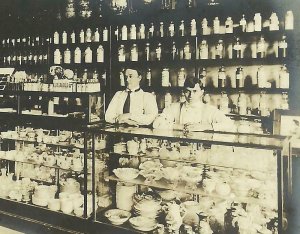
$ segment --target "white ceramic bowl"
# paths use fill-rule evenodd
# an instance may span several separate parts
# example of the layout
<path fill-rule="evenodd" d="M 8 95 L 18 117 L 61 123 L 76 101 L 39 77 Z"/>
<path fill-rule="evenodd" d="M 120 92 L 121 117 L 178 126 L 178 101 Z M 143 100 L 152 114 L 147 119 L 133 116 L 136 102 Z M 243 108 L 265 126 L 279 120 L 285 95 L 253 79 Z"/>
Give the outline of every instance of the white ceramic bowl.
<path fill-rule="evenodd" d="M 132 168 L 118 168 L 113 170 L 114 173 L 119 179 L 124 180 L 132 180 L 139 176 L 139 170 Z"/>
<path fill-rule="evenodd" d="M 104 215 L 112 224 L 116 225 L 120 225 L 124 223 L 130 218 L 131 214 L 130 212 L 119 209 L 112 209 L 107 211 L 106 211 Z"/>

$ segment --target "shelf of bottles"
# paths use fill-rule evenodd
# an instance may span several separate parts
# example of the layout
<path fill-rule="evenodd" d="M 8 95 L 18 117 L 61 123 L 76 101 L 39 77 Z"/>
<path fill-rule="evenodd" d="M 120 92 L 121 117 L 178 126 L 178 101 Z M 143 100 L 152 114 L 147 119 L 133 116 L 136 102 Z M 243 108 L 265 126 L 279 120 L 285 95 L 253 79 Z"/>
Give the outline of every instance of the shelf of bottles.
<path fill-rule="evenodd" d="M 33 69 L 46 70 L 40 68 L 46 68 L 48 63 L 48 46 L 50 42 L 48 37 L 44 35 L 45 36 L 39 35 L 18 35 L 20 36 L 2 38 L 1 46 L 0 49 L 1 53 L 0 60 L 0 66 L 9 67 L 14 67 L 19 68 L 25 70 L 29 69 Z"/>
<path fill-rule="evenodd" d="M 236 17 L 213 16 L 213 8 L 210 15 L 206 18 L 197 14 L 197 17 L 190 16 L 186 18 L 178 19 L 167 17 L 160 19 L 145 20 L 131 21 L 126 24 L 119 23 L 112 28 L 112 39 L 115 51 L 112 56 L 119 73 L 119 79 L 118 83 L 120 87 L 125 87 L 124 71 L 126 67 L 135 67 L 141 70 L 144 81 L 145 89 L 155 92 L 158 97 L 159 108 L 162 109 L 173 101 L 180 100 L 180 87 L 182 87 L 187 76 L 191 75 L 200 79 L 206 91 L 205 101 L 216 105 L 227 113 L 239 113 L 243 115 L 249 113 L 268 116 L 274 108 L 288 109 L 288 98 L 290 78 L 289 73 L 289 64 L 290 60 L 288 46 L 294 27 L 293 11 L 289 10 L 283 13 L 279 12 L 273 12 L 268 15 L 260 13 L 254 13 L 250 16 L 242 15 L 240 19 Z M 235 112 L 229 106 L 235 106 L 242 111 Z"/>
<path fill-rule="evenodd" d="M 71 130 L 57 130 L 39 129 L 30 127 L 16 126 L 15 128 L 1 133 L 0 155 L 1 167 L 1 191 L 0 198 L 27 204 L 57 212 L 61 212 L 68 215 L 77 216 L 83 218 L 91 215 L 91 196 L 88 195 L 84 183 L 85 154 L 86 146 L 84 142 L 84 133 Z"/>
<path fill-rule="evenodd" d="M 55 66 L 61 66 L 69 70 L 73 71 L 74 75 L 70 79 L 81 83 L 98 83 L 100 88 L 101 85 L 105 86 L 106 82 L 106 73 L 109 68 L 108 66 L 109 56 L 109 27 L 101 26 L 94 28 L 88 26 L 84 29 L 64 30 L 60 32 L 55 31 L 53 37 L 53 42 L 51 45 L 51 63 Z M 101 90 L 94 90 L 99 91 Z"/>

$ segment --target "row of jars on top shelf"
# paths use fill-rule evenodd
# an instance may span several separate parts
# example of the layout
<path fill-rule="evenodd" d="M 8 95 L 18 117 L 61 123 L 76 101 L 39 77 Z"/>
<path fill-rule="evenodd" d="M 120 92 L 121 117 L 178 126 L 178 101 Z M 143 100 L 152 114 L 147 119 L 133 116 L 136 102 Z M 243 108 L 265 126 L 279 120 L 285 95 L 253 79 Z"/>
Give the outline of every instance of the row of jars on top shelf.
<path fill-rule="evenodd" d="M 285 64 L 281 66 L 270 66 L 246 67 L 242 67 L 240 66 L 236 68 L 232 67 L 225 68 L 224 66 L 217 68 L 213 67 L 209 68 L 199 67 L 197 76 L 201 81 L 204 87 L 213 88 L 251 88 L 255 87 L 258 88 L 272 88 L 289 89 L 289 72 Z M 146 86 L 151 87 L 151 86 L 160 87 L 183 87 L 187 76 L 189 75 L 189 71 L 183 67 L 174 71 L 167 68 L 163 68 L 160 74 L 153 76 L 152 70 L 148 68 L 145 75 L 146 81 Z M 125 88 L 125 80 L 124 69 L 122 69 L 119 75 L 120 85 Z M 157 79 L 159 79 L 160 84 L 157 83 Z"/>
<path fill-rule="evenodd" d="M 281 94 L 268 94 L 265 92 L 250 95 L 242 92 L 238 94 L 227 95 L 229 94 L 225 92 L 220 93 L 222 94 L 204 94 L 203 101 L 217 107 L 224 112 L 228 114 L 250 115 L 269 116 L 271 112 L 275 109 L 280 109 L 289 110 L 289 102 L 288 93 L 284 92 Z M 158 107 L 162 108 L 170 106 L 173 102 L 173 100 L 178 98 L 171 94 L 172 93 L 167 92 L 162 99 L 158 100 Z M 179 99 L 179 101 L 185 100 L 182 95 Z"/>
<path fill-rule="evenodd" d="M 278 31 L 280 28 L 280 21 L 279 21 L 276 13 L 272 13 L 269 19 L 266 19 L 263 23 L 262 18 L 260 13 L 256 13 L 253 20 L 246 20 L 244 14 L 238 23 L 234 23 L 231 17 L 227 17 L 227 18 L 224 24 L 225 25 L 221 24 L 219 18 L 217 17 L 213 20 L 211 28 L 207 19 L 204 17 L 200 23 L 202 27 L 197 27 L 197 20 L 192 19 L 188 27 L 183 20 L 176 27 L 172 20 L 169 25 L 164 26 L 164 22 L 160 22 L 159 25 L 154 25 L 154 23 L 150 23 L 147 27 L 147 31 L 145 24 L 141 23 L 138 30 L 135 24 L 132 24 L 128 29 L 127 25 L 117 26 L 114 33 L 117 40 L 131 40 L 151 38 L 156 36 L 159 37 L 172 37 L 176 35 L 181 36 L 189 35 L 192 36 L 200 35 L 221 34 L 230 34 L 236 31 L 241 32 L 252 32 L 257 31 L 259 32 L 268 27 L 270 31 Z M 287 11 L 285 17 L 282 29 L 287 30 L 294 30 L 294 19 L 292 11 Z"/>
<path fill-rule="evenodd" d="M 66 44 L 85 43 L 98 42 L 102 41 L 104 42 L 108 41 L 109 31 L 106 26 L 102 29 L 96 28 L 95 29 L 87 28 L 86 30 L 82 29 L 77 31 L 74 30 L 71 32 L 64 31 L 60 33 L 58 31 L 54 32 L 53 37 L 53 44 L 57 45 L 60 44 Z"/>
<path fill-rule="evenodd" d="M 52 39 L 45 36 L 22 36 L 15 38 L 11 37 L 5 38 L 2 39 L 1 48 L 22 48 L 29 47 L 44 46 L 50 44 L 51 40 Z"/>
<path fill-rule="evenodd" d="M 54 50 L 53 57 L 53 63 L 56 64 L 69 64 L 73 63 L 77 64 L 86 63 L 91 63 L 95 62 L 100 63 L 104 63 L 104 49 L 102 45 L 100 45 L 96 48 L 92 48 L 88 45 L 84 51 L 83 51 L 78 47 L 76 47 L 73 52 L 68 48 L 67 48 L 63 51 L 62 51 L 58 48 Z"/>
<path fill-rule="evenodd" d="M 130 46 L 120 44 L 118 51 L 118 62 L 132 61 L 134 62 L 139 60 L 148 61 L 159 61 L 164 59 L 175 60 L 190 60 L 194 58 L 202 60 L 203 59 L 225 59 L 260 58 L 272 57 L 281 58 L 285 58 L 287 55 L 287 49 L 288 45 L 286 41 L 286 37 L 284 34 L 280 41 L 267 42 L 262 35 L 259 40 L 248 43 L 241 42 L 239 38 L 236 38 L 235 42 L 224 43 L 223 39 L 219 39 L 217 42 L 208 44 L 207 40 L 202 40 L 198 47 L 187 41 L 184 44 L 180 43 L 172 42 L 172 46 L 168 43 L 162 43 L 160 42 L 154 45 L 147 42 L 142 48 L 135 43 Z"/>

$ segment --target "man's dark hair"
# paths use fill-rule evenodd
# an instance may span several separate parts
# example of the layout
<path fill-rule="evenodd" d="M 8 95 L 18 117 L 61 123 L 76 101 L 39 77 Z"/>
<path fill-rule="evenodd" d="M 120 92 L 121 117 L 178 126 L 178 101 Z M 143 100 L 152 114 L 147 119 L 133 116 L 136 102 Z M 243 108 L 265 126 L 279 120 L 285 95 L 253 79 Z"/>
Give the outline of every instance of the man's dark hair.
<path fill-rule="evenodd" d="M 142 74 L 139 69 L 138 69 L 134 67 L 127 67 L 124 71 L 124 73 L 127 69 L 136 70 L 138 74 L 138 76 L 142 76 Z"/>
<path fill-rule="evenodd" d="M 184 88 L 194 88 L 196 84 L 199 84 L 200 88 L 203 89 L 203 85 L 200 79 L 197 78 L 193 76 L 187 76 L 185 81 L 184 84 Z"/>

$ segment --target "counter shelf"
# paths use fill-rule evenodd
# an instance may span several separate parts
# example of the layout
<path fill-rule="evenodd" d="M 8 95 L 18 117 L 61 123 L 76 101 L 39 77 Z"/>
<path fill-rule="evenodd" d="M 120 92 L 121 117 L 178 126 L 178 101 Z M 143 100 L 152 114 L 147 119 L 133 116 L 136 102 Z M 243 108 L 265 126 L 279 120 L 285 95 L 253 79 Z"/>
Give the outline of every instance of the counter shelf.
<path fill-rule="evenodd" d="M 278 215 L 278 229 L 280 233 L 283 229 L 283 220 L 287 217 L 285 216 L 288 194 L 286 184 L 290 179 L 288 174 L 288 170 L 284 170 L 287 166 L 289 159 L 289 138 L 278 136 L 216 132 L 195 132 L 185 133 L 181 131 L 151 129 L 142 127 L 137 128 L 135 127 L 116 126 L 102 124 L 100 128 L 94 125 L 90 128 L 94 139 L 98 136 L 106 136 L 107 145 L 107 149 L 110 155 L 108 164 L 109 170 L 109 174 L 104 179 L 110 181 L 109 187 L 113 197 L 113 203 L 109 208 L 116 208 L 116 184 L 120 182 L 132 184 L 137 186 L 137 191 L 141 191 L 146 188 L 151 188 L 161 190 L 171 190 L 183 193 L 192 194 L 197 197 L 205 197 L 220 201 L 233 201 L 242 204 L 251 204 L 275 210 Z M 119 157 L 133 158 L 137 158 L 139 163 L 149 159 L 169 161 L 173 163 L 179 163 L 196 166 L 202 165 L 202 167 L 213 168 L 215 174 L 222 177 L 221 170 L 233 171 L 231 170 L 243 171 L 252 178 L 251 173 L 256 171 L 265 175 L 261 178 L 269 178 L 266 182 L 271 183 L 273 193 L 268 195 L 268 190 L 263 186 L 255 192 L 251 186 L 245 196 L 234 183 L 223 176 L 225 183 L 229 183 L 231 187 L 231 192 L 225 196 L 216 190 L 209 192 L 205 190 L 202 184 L 203 179 L 196 182 L 183 179 L 172 183 L 164 177 L 158 180 L 154 180 L 147 181 L 144 177 L 140 175 L 135 179 L 128 181 L 119 178 L 112 173 L 113 169 L 120 167 L 117 162 Z M 235 149 L 242 151 L 249 152 L 253 149 L 260 150 L 253 153 L 261 152 L 258 156 L 264 159 L 264 157 L 269 158 L 272 162 L 267 171 L 263 169 L 259 170 L 254 168 L 254 161 L 248 171 L 244 168 L 237 168 L 229 166 L 200 163 L 192 160 L 176 159 L 172 159 L 172 154 L 167 158 L 163 158 L 144 153 L 131 154 L 125 151 L 121 152 L 113 152 L 112 148 L 113 144 L 119 142 L 122 137 L 124 143 L 128 140 L 135 138 L 139 140 L 144 138 L 149 139 L 164 140 L 175 143 L 196 143 L 209 149 L 216 147 L 220 150 L 224 147 Z M 112 225 L 104 216 L 104 211 L 98 210 L 95 214 L 95 221 L 101 223 Z M 120 230 L 129 228 L 128 222 L 120 226 L 115 226 Z M 94 177 L 93 193 L 96 195 L 96 180 Z M 269 195 L 277 198 L 268 203 Z M 233 156 L 242 157 L 242 154 L 237 153 Z M 238 179 L 238 174 L 232 174 L 233 177 Z M 204 173 L 205 169 L 202 174 L 205 181 Z M 264 179 L 260 182 L 265 183 Z M 93 171 L 95 174 L 95 165 Z M 132 231 L 132 227 L 129 227 Z"/>

